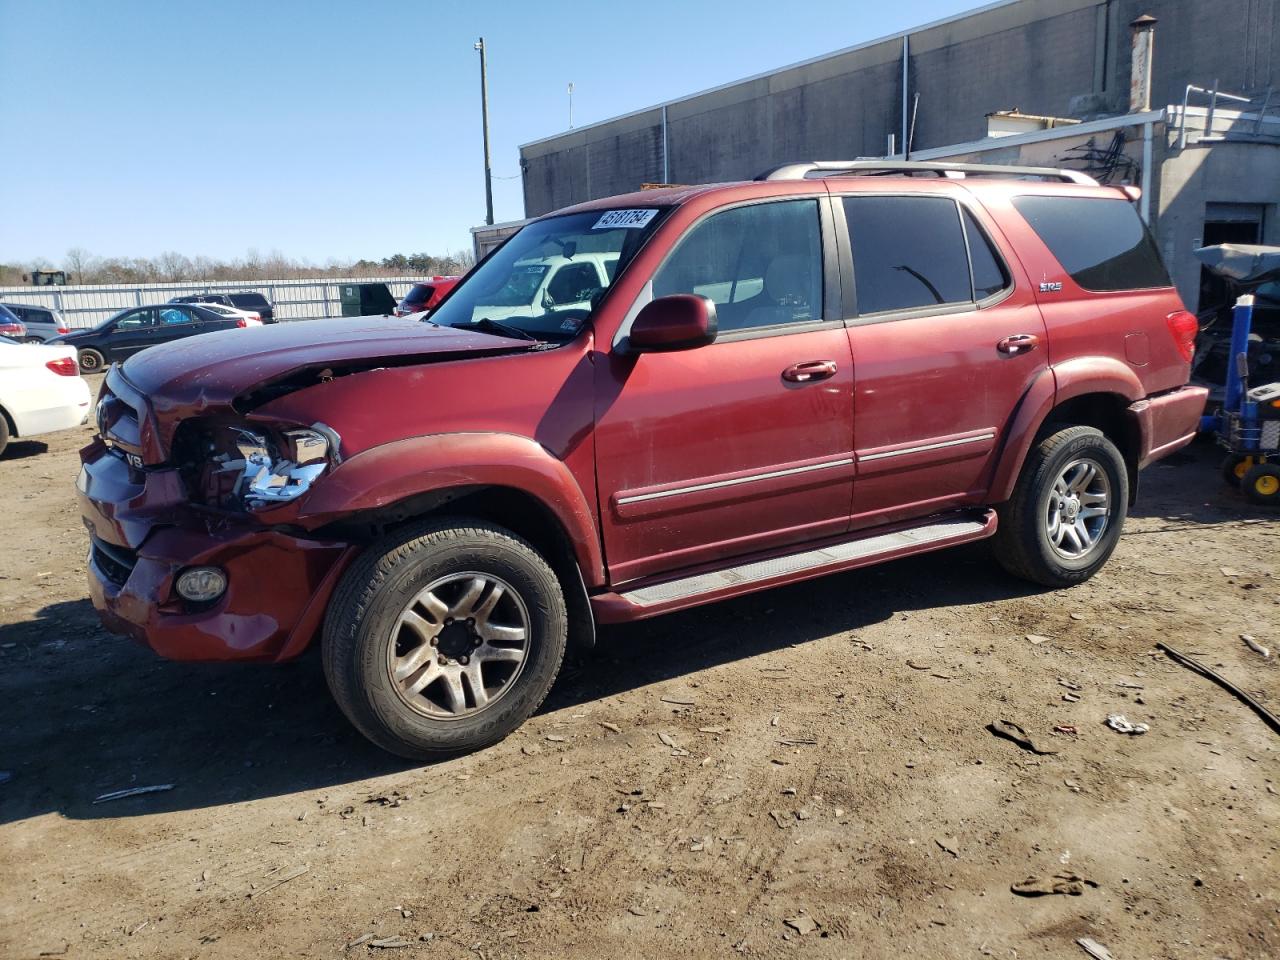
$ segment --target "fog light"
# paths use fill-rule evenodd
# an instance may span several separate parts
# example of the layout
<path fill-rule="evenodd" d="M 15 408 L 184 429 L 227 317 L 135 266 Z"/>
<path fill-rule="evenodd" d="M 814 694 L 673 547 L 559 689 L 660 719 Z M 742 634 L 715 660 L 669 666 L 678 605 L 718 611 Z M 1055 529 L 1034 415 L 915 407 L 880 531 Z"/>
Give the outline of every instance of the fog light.
<path fill-rule="evenodd" d="M 176 583 L 176 590 L 180 596 L 189 601 L 202 603 L 216 600 L 226 591 L 227 579 L 223 571 L 215 567 L 193 567 L 181 572 Z"/>

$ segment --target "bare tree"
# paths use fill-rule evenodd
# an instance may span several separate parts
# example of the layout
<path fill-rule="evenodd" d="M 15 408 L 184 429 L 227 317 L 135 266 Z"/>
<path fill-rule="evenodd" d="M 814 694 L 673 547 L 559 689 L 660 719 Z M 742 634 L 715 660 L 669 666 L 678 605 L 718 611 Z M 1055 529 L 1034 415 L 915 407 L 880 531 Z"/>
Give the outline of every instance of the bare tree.
<path fill-rule="evenodd" d="M 74 278 L 73 282 L 77 284 L 83 283 L 86 271 L 90 266 L 92 255 L 85 249 L 78 247 L 73 247 L 67 251 L 64 263 L 65 270 Z"/>
<path fill-rule="evenodd" d="M 156 271 L 164 282 L 175 282 L 190 279 L 194 272 L 190 259 L 184 255 L 173 251 L 165 251 L 155 262 Z"/>

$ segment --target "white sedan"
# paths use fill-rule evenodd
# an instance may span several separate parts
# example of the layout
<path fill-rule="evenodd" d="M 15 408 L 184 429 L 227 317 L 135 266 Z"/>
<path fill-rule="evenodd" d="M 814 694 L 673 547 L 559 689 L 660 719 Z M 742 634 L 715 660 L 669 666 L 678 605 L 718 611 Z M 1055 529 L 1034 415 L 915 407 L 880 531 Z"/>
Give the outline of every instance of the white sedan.
<path fill-rule="evenodd" d="M 0 455 L 4 451 L 10 439 L 25 438 L 75 427 L 85 422 L 90 412 L 91 395 L 89 385 L 80 375 L 75 348 L 70 346 L 20 344 L 0 336 Z"/>

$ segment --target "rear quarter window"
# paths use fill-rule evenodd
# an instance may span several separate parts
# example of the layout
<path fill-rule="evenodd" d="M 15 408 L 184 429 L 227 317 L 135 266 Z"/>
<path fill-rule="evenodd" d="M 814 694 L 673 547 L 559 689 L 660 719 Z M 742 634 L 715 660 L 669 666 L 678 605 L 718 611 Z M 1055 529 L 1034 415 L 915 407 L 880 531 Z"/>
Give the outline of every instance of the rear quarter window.
<path fill-rule="evenodd" d="M 1171 282 L 1153 239 L 1130 202 L 1120 199 L 1056 196 L 1021 196 L 1013 199 L 1013 204 L 1076 283 L 1086 290 L 1101 292 L 1168 287 Z"/>

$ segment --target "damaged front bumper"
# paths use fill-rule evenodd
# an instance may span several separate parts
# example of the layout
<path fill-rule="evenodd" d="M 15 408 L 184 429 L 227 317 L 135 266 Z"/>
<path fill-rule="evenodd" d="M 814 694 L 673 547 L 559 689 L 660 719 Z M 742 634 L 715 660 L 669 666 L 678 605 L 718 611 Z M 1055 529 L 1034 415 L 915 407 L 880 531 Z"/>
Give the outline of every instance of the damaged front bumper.
<path fill-rule="evenodd" d="M 98 439 L 81 451 L 82 468 L 76 483 L 83 520 L 91 538 L 88 572 L 90 596 L 106 628 L 127 635 L 168 659 L 212 661 L 238 660 L 281 661 L 301 654 L 319 629 L 332 590 L 356 550 L 346 542 L 307 538 L 290 531 L 265 526 L 250 517 L 199 508 L 188 502 L 183 483 L 175 469 L 141 470 Z M 183 569 L 194 566 L 218 567 L 227 575 L 227 590 L 216 600 L 199 605 L 180 598 L 173 586 Z"/>

